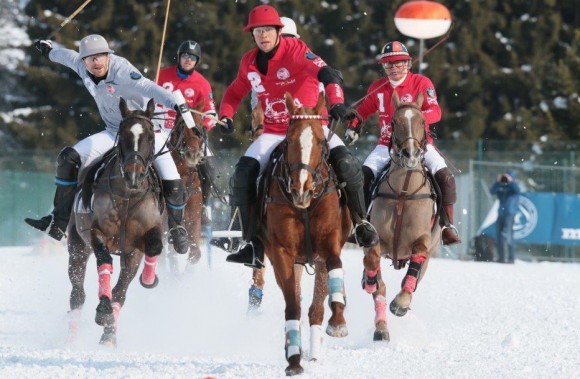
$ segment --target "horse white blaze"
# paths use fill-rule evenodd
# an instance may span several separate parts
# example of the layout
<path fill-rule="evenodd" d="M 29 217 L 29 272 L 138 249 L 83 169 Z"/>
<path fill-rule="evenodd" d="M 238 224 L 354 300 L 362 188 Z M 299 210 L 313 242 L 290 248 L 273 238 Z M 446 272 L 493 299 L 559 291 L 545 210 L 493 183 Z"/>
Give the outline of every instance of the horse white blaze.
<path fill-rule="evenodd" d="M 134 137 L 134 151 L 138 151 L 139 150 L 138 146 L 139 140 L 140 135 L 143 134 L 144 130 L 142 125 L 138 123 L 135 123 L 130 129 L 130 130 Z"/>
<path fill-rule="evenodd" d="M 309 166 L 313 145 L 313 135 L 312 128 L 309 126 L 303 130 L 300 136 L 301 156 L 301 163 Z M 300 183 L 300 194 L 302 194 L 304 190 L 305 183 L 308 178 L 308 171 L 301 168 L 299 177 Z"/>
<path fill-rule="evenodd" d="M 410 109 L 406 109 L 408 110 L 405 110 L 404 116 L 407 120 L 408 134 L 407 132 L 408 137 L 412 138 L 413 136 L 412 129 L 412 125 L 413 111 Z M 412 161 L 413 159 L 414 153 L 414 149 L 415 147 L 413 143 L 409 144 L 409 152 L 411 159 Z"/>

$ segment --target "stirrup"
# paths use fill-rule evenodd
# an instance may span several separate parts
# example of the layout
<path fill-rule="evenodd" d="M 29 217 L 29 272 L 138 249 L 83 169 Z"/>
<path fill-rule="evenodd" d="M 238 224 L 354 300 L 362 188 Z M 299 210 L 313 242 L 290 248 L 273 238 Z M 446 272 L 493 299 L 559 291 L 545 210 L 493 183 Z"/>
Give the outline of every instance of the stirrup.
<path fill-rule="evenodd" d="M 461 239 L 459 236 L 459 234 L 458 229 L 452 224 L 448 224 L 450 225 L 445 225 L 441 227 L 441 241 L 443 245 L 448 246 L 459 243 L 461 243 Z M 457 238 L 456 240 L 451 242 L 452 243 L 444 243 L 443 238 L 443 232 L 447 229 L 451 229 L 454 233 Z"/>
<path fill-rule="evenodd" d="M 256 246 L 250 241 L 244 245 L 239 248 L 237 252 L 230 254 L 225 258 L 227 262 L 237 263 L 241 263 L 249 267 L 253 268 L 260 269 L 264 266 L 263 261 L 263 257 L 261 261 L 256 255 Z M 251 249 L 251 252 L 244 251 L 244 249 Z M 251 258 L 249 257 L 251 253 Z"/>

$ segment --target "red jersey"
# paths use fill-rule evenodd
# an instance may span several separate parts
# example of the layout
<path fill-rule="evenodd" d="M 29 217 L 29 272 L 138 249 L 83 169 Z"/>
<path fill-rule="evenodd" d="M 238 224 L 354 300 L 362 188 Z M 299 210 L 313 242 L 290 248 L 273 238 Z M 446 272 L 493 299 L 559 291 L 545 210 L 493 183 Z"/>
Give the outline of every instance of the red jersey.
<path fill-rule="evenodd" d="M 392 128 L 391 124 L 394 111 L 394 105 L 391 98 L 394 89 L 386 76 L 373 82 L 370 86 L 367 92 L 367 96 L 357 109 L 361 117 L 365 120 L 371 115 L 378 112 L 379 126 L 381 131 L 381 135 L 378 144 L 389 146 L 392 133 Z M 395 88 L 402 102 L 415 102 L 419 93 L 423 94 L 424 100 L 421 108 L 425 119 L 425 127 L 428 143 L 432 143 L 433 139 L 430 133 L 429 124 L 438 122 L 441 118 L 441 109 L 438 103 L 434 86 L 430 79 L 424 76 L 409 72 L 403 82 Z"/>
<path fill-rule="evenodd" d="M 213 95 L 211 87 L 209 83 L 201 74 L 194 70 L 191 74 L 184 78 L 180 77 L 177 72 L 177 65 L 160 70 L 157 84 L 172 92 L 178 89 L 181 91 L 189 108 L 196 109 L 199 104 L 204 102 L 203 112 L 215 113 L 215 104 L 213 99 Z M 164 127 L 169 129 L 173 128 L 175 119 L 176 113 L 173 109 L 165 109 L 166 113 Z M 215 121 L 208 118 L 204 118 L 203 123 L 206 130 L 210 130 L 215 125 Z"/>
<path fill-rule="evenodd" d="M 264 111 L 264 133 L 285 134 L 289 123 L 289 113 L 286 107 L 285 98 L 285 93 L 289 92 L 297 105 L 312 108 L 316 106 L 319 94 L 319 88 L 318 73 L 322 67 L 327 65 L 320 57 L 311 52 L 307 45 L 302 40 L 295 38 L 281 38 L 274 56 L 268 62 L 268 68 L 266 76 L 258 70 L 256 57 L 260 49 L 255 48 L 245 53 L 242 58 L 237 76 L 225 91 L 220 107 L 220 117 L 227 117 L 232 118 L 241 101 L 252 89 L 256 92 L 258 101 Z M 341 87 L 331 82 L 325 89 L 331 105 L 340 102 L 345 102 Z"/>

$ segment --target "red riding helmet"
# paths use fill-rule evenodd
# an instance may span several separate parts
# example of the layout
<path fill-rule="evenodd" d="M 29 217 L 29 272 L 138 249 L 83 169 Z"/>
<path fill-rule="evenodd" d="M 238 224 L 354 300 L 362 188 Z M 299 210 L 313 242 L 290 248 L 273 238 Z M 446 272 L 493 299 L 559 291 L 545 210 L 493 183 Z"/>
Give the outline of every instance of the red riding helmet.
<path fill-rule="evenodd" d="M 272 26 L 281 28 L 285 26 L 281 21 L 279 15 L 277 11 L 274 7 L 267 5 L 261 5 L 257 6 L 250 12 L 247 26 L 242 30 L 245 32 L 249 32 L 253 29 L 258 27 L 267 26 Z"/>
<path fill-rule="evenodd" d="M 397 41 L 388 42 L 381 50 L 381 54 L 377 56 L 378 63 L 382 64 L 384 63 L 405 60 L 410 60 L 412 59 L 405 45 Z"/>

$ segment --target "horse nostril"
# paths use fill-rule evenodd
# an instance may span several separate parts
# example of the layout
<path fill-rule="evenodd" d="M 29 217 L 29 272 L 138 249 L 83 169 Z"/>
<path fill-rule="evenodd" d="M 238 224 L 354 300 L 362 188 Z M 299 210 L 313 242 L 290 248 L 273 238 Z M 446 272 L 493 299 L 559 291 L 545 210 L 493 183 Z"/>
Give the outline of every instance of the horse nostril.
<path fill-rule="evenodd" d="M 408 150 L 406 149 L 404 149 L 403 152 L 403 156 L 406 158 L 410 158 L 410 154 Z"/>

